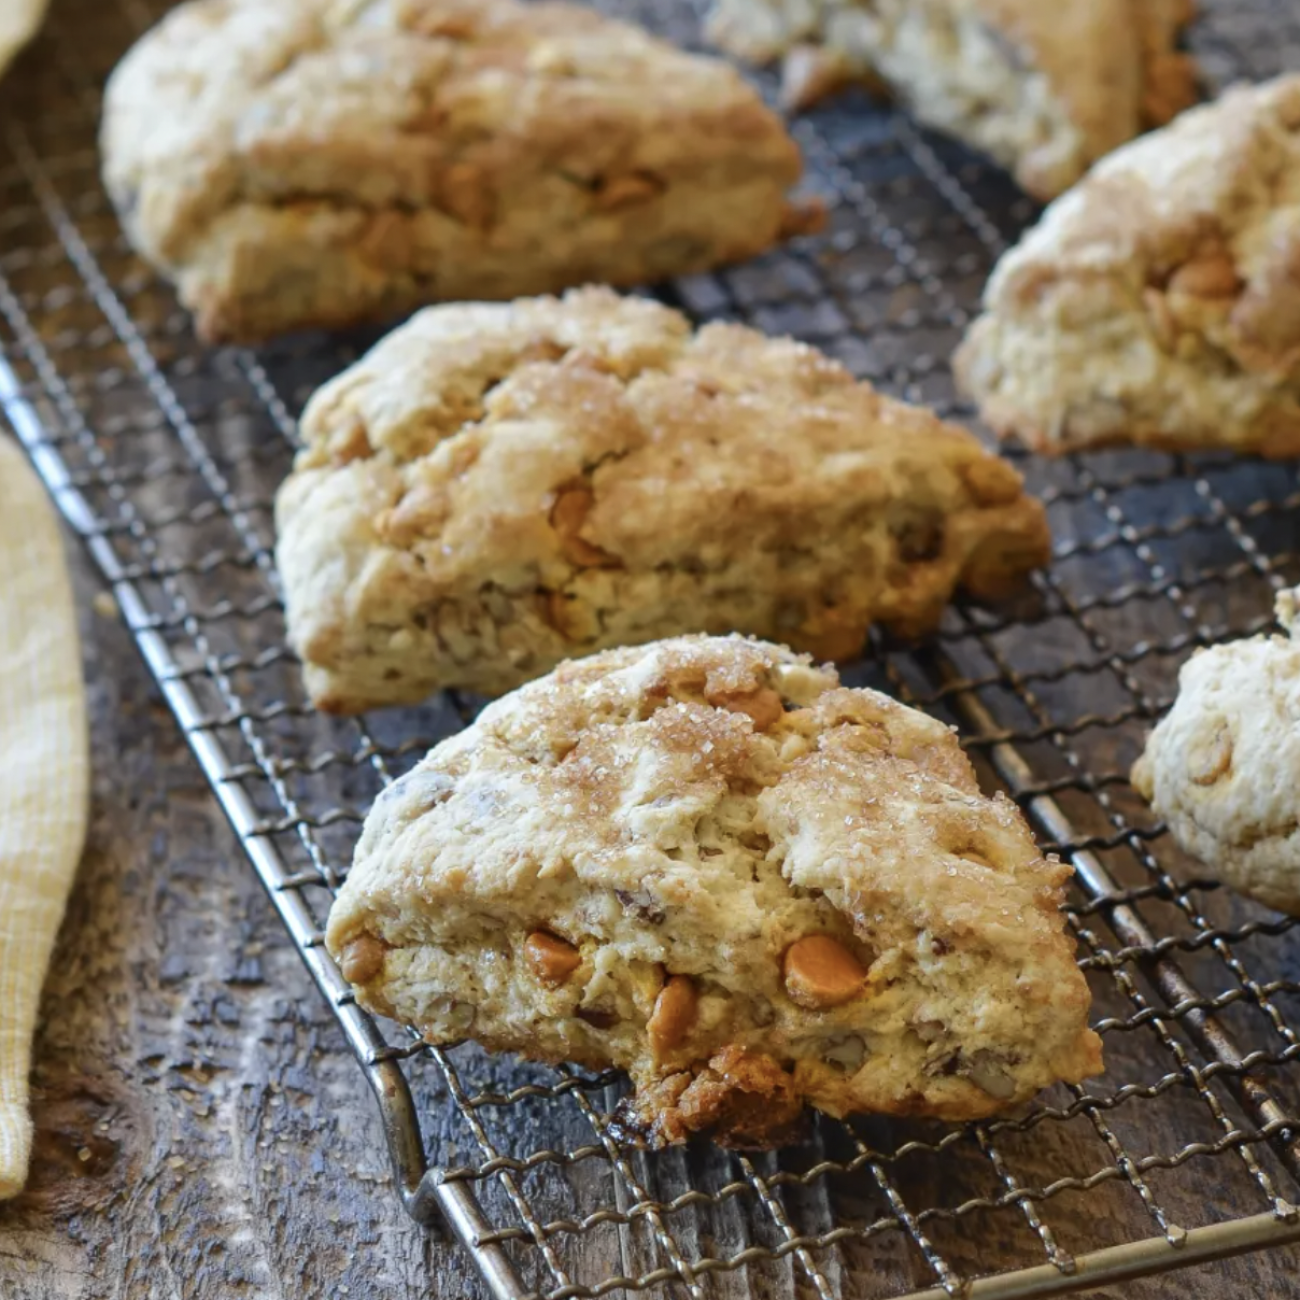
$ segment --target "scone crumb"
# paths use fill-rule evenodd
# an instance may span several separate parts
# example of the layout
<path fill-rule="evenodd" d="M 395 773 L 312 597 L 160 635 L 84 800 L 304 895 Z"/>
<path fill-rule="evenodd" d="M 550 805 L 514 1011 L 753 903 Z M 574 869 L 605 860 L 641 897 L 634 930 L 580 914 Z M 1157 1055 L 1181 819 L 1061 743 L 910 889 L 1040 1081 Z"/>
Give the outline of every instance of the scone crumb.
<path fill-rule="evenodd" d="M 677 1107 L 678 1115 L 665 1114 L 659 1123 L 682 1125 L 686 1132 L 711 1131 L 721 1144 L 738 1147 L 766 1147 L 786 1142 L 803 1127 L 803 1109 L 792 1076 L 768 1055 L 731 1046 L 712 1058 L 681 1095 Z"/>

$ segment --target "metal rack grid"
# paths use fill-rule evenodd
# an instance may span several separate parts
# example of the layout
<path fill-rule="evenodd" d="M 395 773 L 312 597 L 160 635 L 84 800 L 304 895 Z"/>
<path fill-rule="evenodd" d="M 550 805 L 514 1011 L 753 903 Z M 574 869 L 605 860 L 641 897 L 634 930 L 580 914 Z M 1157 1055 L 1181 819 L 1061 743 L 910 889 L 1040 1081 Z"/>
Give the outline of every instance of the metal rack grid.
<path fill-rule="evenodd" d="M 850 680 L 878 685 L 960 724 L 983 777 L 1012 791 L 1045 840 L 1078 868 L 1068 915 L 1092 984 L 1110 1070 L 1087 1087 L 1055 1088 L 1021 1116 L 966 1127 L 819 1119 L 807 1144 L 770 1156 L 729 1155 L 703 1145 L 652 1155 L 618 1145 L 603 1127 L 622 1082 L 488 1057 L 472 1046 L 429 1050 L 360 1012 L 320 944 L 320 926 L 368 804 L 381 787 L 472 716 L 475 701 L 448 695 L 423 708 L 340 722 L 311 712 L 286 648 L 273 558 L 272 497 L 293 456 L 295 415 L 307 394 L 370 340 L 304 337 L 256 350 L 200 348 L 172 296 L 129 252 L 98 182 L 94 133 L 104 75 L 164 6 L 153 0 L 57 0 L 45 33 L 0 90 L 0 406 L 68 518 L 111 583 L 129 627 L 272 899 L 364 1068 L 384 1118 L 398 1184 L 411 1215 L 428 1224 L 441 1212 L 497 1297 L 593 1297 L 616 1291 L 693 1296 L 1046 1295 L 1300 1238 L 1300 1215 L 1291 1203 L 1300 1174 L 1300 952 L 1286 920 L 1226 894 L 1182 858 L 1125 781 L 1147 725 L 1169 702 L 1178 665 L 1195 647 L 1267 626 L 1273 592 L 1300 579 L 1294 467 L 1129 452 L 1019 463 L 1048 506 L 1057 537 L 1055 563 L 1013 610 L 953 609 L 939 637 L 920 649 L 877 640 Z M 813 188 L 832 204 L 829 231 L 738 268 L 677 283 L 662 294 L 698 320 L 730 317 L 812 340 L 885 389 L 967 420 L 945 363 L 995 258 L 1034 213 L 1000 173 L 889 111 L 850 98 L 798 123 Z M 1300 66 L 1300 13 L 1282 0 L 1207 0 L 1193 41 L 1213 82 Z M 688 2 L 607 5 L 691 45 L 699 18 Z M 1222 1223 L 1206 1216 L 1207 1187 L 1254 1211 Z M 982 1251 L 992 1241 L 1005 1268 L 991 1275 Z"/>

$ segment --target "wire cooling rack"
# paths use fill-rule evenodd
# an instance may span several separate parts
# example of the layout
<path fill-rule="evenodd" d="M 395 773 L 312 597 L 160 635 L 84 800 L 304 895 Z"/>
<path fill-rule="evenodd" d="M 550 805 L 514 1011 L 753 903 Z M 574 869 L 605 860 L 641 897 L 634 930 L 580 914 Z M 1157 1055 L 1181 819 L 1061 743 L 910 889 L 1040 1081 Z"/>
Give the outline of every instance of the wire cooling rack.
<path fill-rule="evenodd" d="M 1087 1087 L 1055 1088 L 1019 1117 L 957 1128 L 869 1119 L 846 1125 L 818 1119 L 806 1144 L 766 1157 L 726 1154 L 703 1144 L 655 1155 L 619 1146 L 604 1127 L 622 1081 L 491 1058 L 472 1046 L 432 1051 L 360 1012 L 320 945 L 321 924 L 367 807 L 380 788 L 471 717 L 475 702 L 447 695 L 427 707 L 341 722 L 312 713 L 285 644 L 269 507 L 294 451 L 294 417 L 308 394 L 370 340 L 305 337 L 255 351 L 199 347 L 171 294 L 129 252 L 98 182 L 95 132 L 104 75 L 162 7 L 154 0 L 57 0 L 45 33 L 0 89 L 0 404 L 62 509 L 111 583 L 132 633 L 376 1094 L 406 1207 L 422 1223 L 444 1219 L 472 1255 L 492 1296 L 592 1297 L 617 1292 L 712 1296 L 1047 1295 L 1300 1238 L 1295 1196 L 1300 1166 L 1300 950 L 1294 925 L 1218 890 L 1182 858 L 1125 781 L 1146 729 L 1171 698 L 1178 664 L 1197 646 L 1267 626 L 1273 592 L 1300 579 L 1295 468 L 1137 452 L 1020 463 L 1055 524 L 1056 561 L 1013 610 L 953 609 L 938 637 L 918 651 L 879 640 L 850 679 L 878 685 L 960 724 L 986 781 L 1010 789 L 1045 840 L 1078 868 L 1068 914 L 1091 983 L 1110 1070 Z M 677 283 L 663 294 L 698 320 L 727 317 L 812 340 L 885 389 L 969 420 L 953 393 L 947 359 L 995 257 L 1035 213 L 1000 173 L 890 112 L 850 98 L 798 123 L 812 187 L 831 203 L 829 231 L 731 271 Z M 1193 38 L 1211 82 L 1300 67 L 1300 11 L 1282 0 L 1211 0 Z M 686 44 L 697 41 L 698 17 L 685 2 L 619 6 Z M 1231 1203 L 1236 1217 L 1218 1220 L 1208 1206 Z"/>

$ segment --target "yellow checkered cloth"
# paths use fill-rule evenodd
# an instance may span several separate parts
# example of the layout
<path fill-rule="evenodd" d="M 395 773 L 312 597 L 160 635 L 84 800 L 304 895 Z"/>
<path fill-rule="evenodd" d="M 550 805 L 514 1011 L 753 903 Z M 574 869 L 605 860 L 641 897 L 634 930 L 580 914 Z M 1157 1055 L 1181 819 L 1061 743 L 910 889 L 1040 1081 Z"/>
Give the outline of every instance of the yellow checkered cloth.
<path fill-rule="evenodd" d="M 4 71 L 10 61 L 35 34 L 47 7 L 46 0 L 0 0 L 0 74 Z"/>
<path fill-rule="evenodd" d="M 0 991 L 0 1199 L 16 1195 L 25 1183 L 33 1130 L 28 1111 L 28 1081 L 32 1038 L 45 971 L 84 841 L 88 799 L 88 738 L 81 662 L 73 601 L 56 517 L 39 482 L 17 447 L 0 436 Z"/>

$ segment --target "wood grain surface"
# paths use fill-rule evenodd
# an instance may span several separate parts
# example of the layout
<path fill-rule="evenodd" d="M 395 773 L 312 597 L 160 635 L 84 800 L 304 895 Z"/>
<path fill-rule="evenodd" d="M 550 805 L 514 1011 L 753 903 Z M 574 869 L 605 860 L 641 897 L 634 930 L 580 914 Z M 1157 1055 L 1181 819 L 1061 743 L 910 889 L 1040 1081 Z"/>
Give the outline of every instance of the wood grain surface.
<path fill-rule="evenodd" d="M 235 1297 L 475 1300 L 484 1294 L 461 1251 L 408 1222 L 392 1190 L 379 1126 L 361 1074 L 281 928 L 119 623 L 92 610 L 89 566 L 73 551 L 83 605 L 96 772 L 91 836 L 47 985 L 34 1073 L 37 1152 L 28 1192 L 0 1209 L 0 1296 L 7 1300 L 222 1300 Z M 1295 1251 L 1245 1257 L 1138 1282 L 1109 1293 L 1144 1300 L 1180 1296 L 1251 1297 L 1300 1295 Z M 870 1276 L 870 1294 L 882 1294 L 927 1281 L 896 1238 L 845 1255 L 827 1276 L 848 1295 L 860 1293 L 853 1276 Z M 966 1263 L 997 1267 L 1003 1221 L 974 1218 L 968 1232 L 947 1234 L 944 1247 Z M 1204 1176 L 1203 1222 L 1258 1209 L 1258 1203 Z M 1109 1233 L 1094 1221 L 1100 1201 L 1074 1201 L 1081 1236 Z M 1178 1145 L 1177 1135 L 1152 1132 L 1151 1147 Z M 1149 1121 L 1163 1124 L 1169 1112 L 1152 1110 Z"/>

